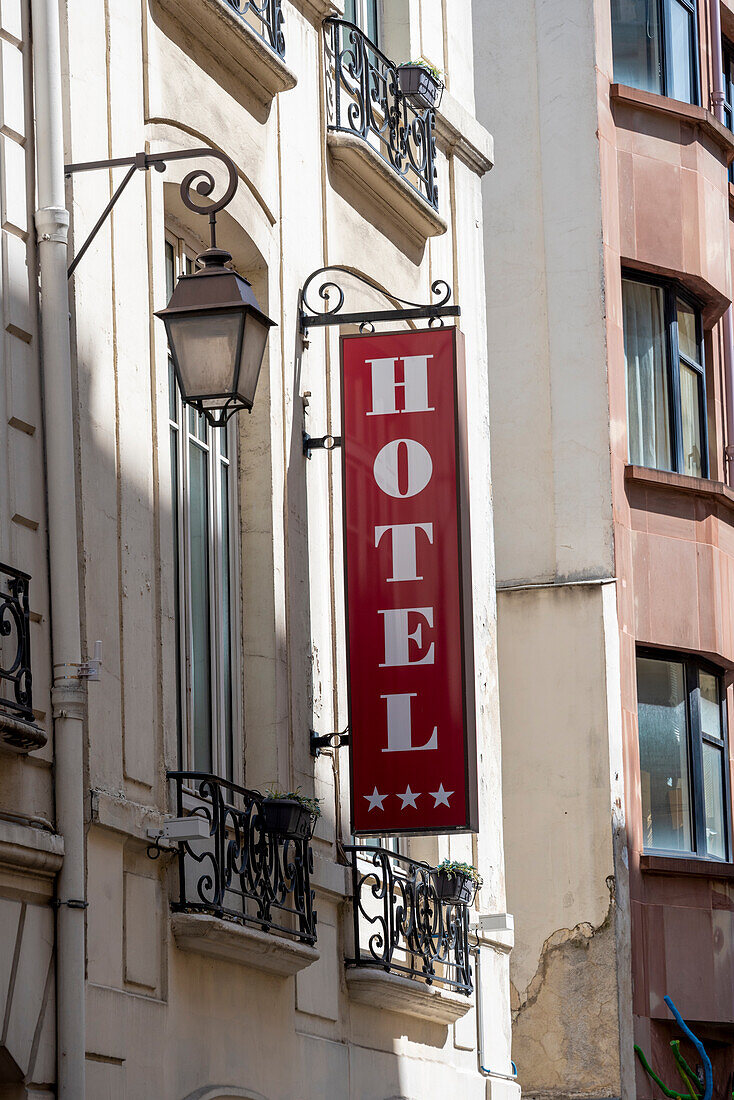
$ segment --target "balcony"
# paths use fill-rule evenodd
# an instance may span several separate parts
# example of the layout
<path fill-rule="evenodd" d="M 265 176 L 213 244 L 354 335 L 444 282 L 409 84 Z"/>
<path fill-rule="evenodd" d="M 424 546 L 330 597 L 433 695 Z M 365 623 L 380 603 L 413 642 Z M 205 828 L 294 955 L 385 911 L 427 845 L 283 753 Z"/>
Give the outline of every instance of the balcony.
<path fill-rule="evenodd" d="M 420 242 L 446 232 L 447 224 L 438 212 L 438 193 L 436 165 L 435 114 L 433 109 L 420 110 L 400 90 L 397 68 L 356 25 L 341 19 L 329 18 L 324 23 L 326 73 L 327 141 L 334 170 L 348 183 L 357 184 L 357 190 L 350 200 L 360 210 L 369 202 L 378 206 L 382 213 L 398 221 Z"/>
<path fill-rule="evenodd" d="M 296 839 L 267 832 L 264 823 L 261 794 L 204 772 L 168 772 L 175 787 L 176 817 L 197 816 L 205 820 L 207 836 L 200 840 L 180 842 L 177 858 L 177 898 L 172 902 L 174 935 L 180 948 L 260 968 L 285 978 L 319 958 L 314 946 L 316 939 L 316 922 L 310 876 L 314 867 L 310 839 Z"/>
<path fill-rule="evenodd" d="M 385 849 L 362 845 L 344 848 L 351 867 L 354 951 L 347 961 L 347 982 L 352 1000 L 449 1025 L 469 1010 L 473 985 L 469 946 L 469 906 L 438 898 L 431 866 Z"/>
<path fill-rule="evenodd" d="M 43 746 L 47 740 L 45 732 L 36 725 L 33 711 L 30 642 L 29 575 L 11 567 L 0 564 L 0 746 L 9 752 L 26 753 Z"/>
<path fill-rule="evenodd" d="M 194 43 L 214 59 L 218 69 L 222 67 L 243 83 L 258 103 L 267 108 L 277 93 L 293 88 L 296 83 L 296 76 L 285 63 L 286 46 L 281 0 L 171 0 L 156 0 L 157 5 L 186 32 L 186 40 Z"/>

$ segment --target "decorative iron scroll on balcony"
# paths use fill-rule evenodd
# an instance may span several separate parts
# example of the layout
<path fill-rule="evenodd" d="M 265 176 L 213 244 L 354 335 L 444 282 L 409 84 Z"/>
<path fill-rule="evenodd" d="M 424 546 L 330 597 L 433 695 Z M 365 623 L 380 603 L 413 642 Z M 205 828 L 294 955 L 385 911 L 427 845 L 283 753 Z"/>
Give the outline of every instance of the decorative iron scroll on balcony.
<path fill-rule="evenodd" d="M 176 817 L 198 815 L 208 823 L 208 839 L 181 842 L 178 855 L 179 897 L 171 906 L 176 911 L 207 913 L 287 936 L 312 945 L 316 940 L 316 922 L 310 878 L 313 867 L 313 857 L 309 839 L 290 839 L 268 833 L 264 826 L 261 794 L 207 773 L 182 771 L 167 773 L 176 786 Z"/>
<path fill-rule="evenodd" d="M 248 25 L 279 57 L 284 58 L 285 54 L 285 39 L 282 27 L 283 23 L 281 0 L 264 0 L 260 3 L 255 0 L 226 0 L 226 2 Z"/>
<path fill-rule="evenodd" d="M 0 563 L 0 708 L 10 712 L 15 717 L 28 722 L 34 722 L 32 703 L 32 682 L 30 649 L 29 575 Z"/>
<path fill-rule="evenodd" d="M 354 23 L 330 17 L 324 24 L 327 73 L 327 114 L 329 130 L 359 135 L 417 192 L 438 211 L 438 189 L 436 183 L 434 117 L 434 109 L 417 110 L 400 91 L 397 68 Z"/>
<path fill-rule="evenodd" d="M 348 965 L 377 968 L 445 987 L 469 996 L 473 989 L 469 950 L 469 927 L 468 906 L 439 899 L 432 878 L 432 868 L 427 864 L 404 857 L 383 848 L 357 845 L 345 847 L 352 869 L 353 912 L 355 956 L 347 960 Z"/>

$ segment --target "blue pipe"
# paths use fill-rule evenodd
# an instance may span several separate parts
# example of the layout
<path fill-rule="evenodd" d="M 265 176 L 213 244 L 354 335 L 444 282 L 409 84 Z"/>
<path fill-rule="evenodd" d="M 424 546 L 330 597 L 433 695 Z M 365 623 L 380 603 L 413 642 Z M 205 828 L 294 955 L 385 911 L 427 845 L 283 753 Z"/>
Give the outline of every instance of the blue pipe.
<path fill-rule="evenodd" d="M 702 1100 L 712 1100 L 713 1092 L 713 1079 L 711 1062 L 701 1041 L 696 1037 L 682 1018 L 679 1012 L 670 997 L 666 995 L 664 998 L 665 1002 L 674 1016 L 679 1026 L 695 1047 L 701 1056 L 703 1064 L 704 1070 L 705 1091 Z"/>

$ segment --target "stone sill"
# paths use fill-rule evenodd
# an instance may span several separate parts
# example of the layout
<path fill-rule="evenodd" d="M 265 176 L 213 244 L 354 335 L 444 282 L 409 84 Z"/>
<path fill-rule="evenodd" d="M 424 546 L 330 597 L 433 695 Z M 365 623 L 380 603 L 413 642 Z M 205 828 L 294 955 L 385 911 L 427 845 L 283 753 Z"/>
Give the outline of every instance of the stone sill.
<path fill-rule="evenodd" d="M 734 491 L 722 482 L 666 471 L 631 465 L 625 467 L 625 481 L 694 496 L 700 499 L 706 499 L 722 505 L 734 513 Z"/>
<path fill-rule="evenodd" d="M 323 20 L 329 17 L 343 18 L 345 11 L 344 0 L 290 0 L 291 5 L 299 10 L 313 22 L 320 25 Z"/>
<path fill-rule="evenodd" d="M 327 144 L 335 171 L 357 187 L 364 198 L 368 194 L 372 201 L 415 241 L 422 247 L 428 238 L 445 234 L 449 226 L 444 218 L 420 195 L 359 135 L 329 129 L 327 133 Z"/>
<path fill-rule="evenodd" d="M 435 129 L 437 146 L 448 156 L 456 156 L 473 171 L 480 176 L 491 170 L 494 165 L 494 141 L 492 135 L 445 88 L 440 106 L 435 113 Z"/>
<path fill-rule="evenodd" d="M 267 107 L 276 94 L 296 86 L 297 76 L 264 40 L 259 37 L 225 0 L 156 0 L 154 1 L 221 65 L 231 70 L 235 76 L 241 79 L 260 103 Z"/>
<path fill-rule="evenodd" d="M 641 855 L 640 860 L 640 869 L 642 873 L 667 876 L 683 876 L 704 878 L 710 880 L 719 880 L 734 881 L 734 864 L 688 857 L 653 855 Z"/>
<path fill-rule="evenodd" d="M 47 734 L 43 729 L 33 723 L 14 716 L 0 709 L 0 750 L 16 754 L 27 754 L 43 747 L 47 742 Z"/>
<path fill-rule="evenodd" d="M 48 830 L 0 818 L 0 863 L 3 867 L 51 878 L 58 872 L 63 862 L 64 850 L 63 837 Z"/>
<path fill-rule="evenodd" d="M 171 919 L 172 930 L 177 946 L 182 950 L 261 970 L 280 978 L 291 977 L 320 959 L 319 951 L 314 947 L 206 914 L 192 913 L 173 913 Z"/>
<path fill-rule="evenodd" d="M 699 127 L 725 152 L 725 162 L 728 166 L 734 157 L 734 134 L 719 122 L 713 113 L 702 107 L 685 103 L 663 96 L 620 84 L 612 84 L 610 88 L 610 96 L 612 103 L 627 105 L 633 108 L 659 113 Z"/>
<path fill-rule="evenodd" d="M 421 981 L 408 978 L 376 968 L 347 967 L 346 975 L 347 986 L 351 1000 L 383 1010 L 392 1011 L 442 1025 L 449 1025 L 462 1018 L 472 1008 L 472 1002 L 469 998 L 450 990 L 428 985 Z"/>

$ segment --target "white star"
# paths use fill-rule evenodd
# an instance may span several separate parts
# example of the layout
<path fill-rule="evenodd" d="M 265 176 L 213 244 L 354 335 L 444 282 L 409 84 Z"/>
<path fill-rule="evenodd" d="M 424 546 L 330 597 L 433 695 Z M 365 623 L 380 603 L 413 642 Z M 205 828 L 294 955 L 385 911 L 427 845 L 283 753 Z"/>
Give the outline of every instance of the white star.
<path fill-rule="evenodd" d="M 409 804 L 413 808 L 417 808 L 416 804 L 416 800 L 420 795 L 420 793 L 413 793 L 408 785 L 405 792 L 402 794 L 398 793 L 397 797 L 401 798 L 402 802 L 401 809 L 405 809 Z"/>
<path fill-rule="evenodd" d="M 376 808 L 383 810 L 383 803 L 387 795 L 379 795 L 376 785 L 371 795 L 366 795 L 362 796 L 370 803 L 368 811 L 369 812 Z"/>
<path fill-rule="evenodd" d="M 443 804 L 450 808 L 449 802 L 449 798 L 453 795 L 454 791 L 446 791 L 444 788 L 443 783 L 441 783 L 438 790 L 434 792 L 428 792 L 434 797 L 435 801 L 434 809 Z"/>

